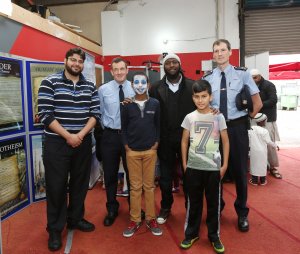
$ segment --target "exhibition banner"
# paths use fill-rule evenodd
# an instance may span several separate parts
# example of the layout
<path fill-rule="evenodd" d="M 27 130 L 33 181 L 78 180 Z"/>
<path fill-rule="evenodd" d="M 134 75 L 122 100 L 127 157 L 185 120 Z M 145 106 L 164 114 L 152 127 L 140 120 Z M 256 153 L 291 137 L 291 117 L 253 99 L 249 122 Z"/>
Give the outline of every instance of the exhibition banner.
<path fill-rule="evenodd" d="M 2 228 L 1 223 L 1 211 L 0 213 L 0 254 L 2 254 L 2 239 L 1 226 Z"/>
<path fill-rule="evenodd" d="M 0 141 L 0 210 L 2 218 L 4 218 L 13 213 L 17 210 L 23 207 L 29 203 L 28 186 L 28 182 L 26 157 L 26 147 L 25 136 L 21 136 L 23 137 L 18 137 Z"/>
<path fill-rule="evenodd" d="M 29 125 L 30 131 L 43 128 L 38 118 L 38 91 L 41 83 L 43 79 L 50 75 L 61 71 L 65 68 L 63 63 L 46 62 L 38 62 L 26 61 L 27 79 L 28 102 Z"/>
<path fill-rule="evenodd" d="M 85 78 L 91 81 L 95 84 L 96 84 L 96 80 L 95 63 L 95 57 L 87 52 L 85 52 L 86 56 L 86 58 L 84 62 L 84 66 L 82 74 L 83 74 Z"/>
<path fill-rule="evenodd" d="M 24 129 L 23 110 L 23 102 L 22 69 L 22 61 L 6 58 L 0 57 L 0 136 L 6 135 L 15 132 L 20 132 Z"/>
<path fill-rule="evenodd" d="M 34 201 L 36 201 L 42 199 L 46 197 L 46 189 L 45 174 L 45 170 L 42 158 L 43 158 L 43 148 L 44 134 L 35 134 L 37 135 L 32 135 L 30 136 L 31 144 L 31 159 L 32 171 L 33 197 Z"/>

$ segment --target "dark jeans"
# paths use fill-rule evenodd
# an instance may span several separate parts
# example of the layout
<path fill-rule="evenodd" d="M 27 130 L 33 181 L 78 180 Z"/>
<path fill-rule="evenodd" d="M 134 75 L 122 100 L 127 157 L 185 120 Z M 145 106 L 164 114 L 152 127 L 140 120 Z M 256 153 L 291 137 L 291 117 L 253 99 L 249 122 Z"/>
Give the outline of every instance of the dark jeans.
<path fill-rule="evenodd" d="M 179 141 L 171 141 L 173 140 L 161 139 L 159 147 L 158 154 L 160 162 L 160 178 L 159 182 L 160 186 L 162 199 L 161 202 L 161 208 L 166 209 L 171 209 L 172 205 L 174 201 L 173 197 L 172 190 L 173 179 L 176 172 L 176 160 L 179 159 L 181 165 L 182 164 L 181 153 L 181 145 Z"/>
<path fill-rule="evenodd" d="M 47 227 L 48 231 L 57 231 L 61 232 L 65 225 L 67 219 L 69 224 L 75 224 L 84 217 L 84 201 L 88 190 L 91 166 L 92 146 L 91 139 L 91 135 L 87 135 L 79 147 L 73 148 L 67 144 L 63 138 L 59 137 L 50 137 L 46 136 L 44 143 L 43 160 L 45 168 L 47 199 Z M 67 196 L 68 176 L 70 176 L 69 181 L 69 202 L 67 205 Z"/>
<path fill-rule="evenodd" d="M 118 133 L 110 130 L 104 129 L 101 143 L 102 159 L 104 175 L 105 186 L 107 199 L 106 205 L 108 212 L 118 213 L 119 203 L 116 198 L 117 189 L 118 183 L 118 173 L 119 169 L 120 159 L 122 156 L 123 165 L 126 176 L 128 191 L 130 190 L 129 177 L 128 170 L 126 162 L 126 154 L 124 146 L 122 142 L 122 137 L 121 133 Z M 129 196 L 128 201 L 129 203 Z"/>

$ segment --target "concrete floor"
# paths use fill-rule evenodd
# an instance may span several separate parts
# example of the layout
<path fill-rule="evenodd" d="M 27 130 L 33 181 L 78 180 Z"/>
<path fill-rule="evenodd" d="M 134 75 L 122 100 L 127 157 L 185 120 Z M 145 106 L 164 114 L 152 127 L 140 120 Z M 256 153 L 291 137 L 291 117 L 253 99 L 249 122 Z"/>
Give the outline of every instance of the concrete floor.
<path fill-rule="evenodd" d="M 280 148 L 289 147 L 300 147 L 300 107 L 298 107 L 297 110 L 278 110 L 277 123 L 279 131 L 280 138 L 281 140 L 277 143 Z"/>

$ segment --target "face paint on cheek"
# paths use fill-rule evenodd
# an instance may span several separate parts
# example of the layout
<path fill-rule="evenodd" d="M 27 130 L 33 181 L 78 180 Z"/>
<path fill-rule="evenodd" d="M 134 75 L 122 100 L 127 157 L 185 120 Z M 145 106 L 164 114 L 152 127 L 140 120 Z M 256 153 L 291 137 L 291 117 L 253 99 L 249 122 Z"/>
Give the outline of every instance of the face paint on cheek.
<path fill-rule="evenodd" d="M 133 88 L 136 93 L 142 95 L 140 94 L 144 94 L 147 90 L 147 84 L 145 85 L 133 85 Z"/>
<path fill-rule="evenodd" d="M 134 77 L 133 84 L 133 88 L 136 93 L 140 95 L 145 93 L 146 91 L 147 93 L 147 81 L 145 77 L 141 75 L 138 75 Z"/>

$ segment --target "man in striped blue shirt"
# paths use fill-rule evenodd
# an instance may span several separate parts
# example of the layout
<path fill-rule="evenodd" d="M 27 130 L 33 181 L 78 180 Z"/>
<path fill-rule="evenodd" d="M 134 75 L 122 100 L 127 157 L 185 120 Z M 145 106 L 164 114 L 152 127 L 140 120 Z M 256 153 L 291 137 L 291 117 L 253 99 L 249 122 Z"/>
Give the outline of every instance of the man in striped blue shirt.
<path fill-rule="evenodd" d="M 86 232 L 94 231 L 95 226 L 83 218 L 84 214 L 84 201 L 87 193 L 89 182 L 91 165 L 92 147 L 91 131 L 100 117 L 99 102 L 99 98 L 94 83 L 86 79 L 82 74 L 85 57 L 85 52 L 77 47 L 69 50 L 66 54 L 64 62 L 65 66 L 64 71 L 49 76 L 42 81 L 38 94 L 38 105 L 39 117 L 45 128 L 45 138 L 43 156 L 43 160 L 45 168 L 47 195 L 47 230 L 49 234 L 48 246 L 49 250 L 54 251 L 58 250 L 62 247 L 61 233 L 66 223 L 68 229 L 76 229 Z M 70 175 L 69 184 L 69 203 L 67 203 L 67 189 L 68 175 Z"/>

